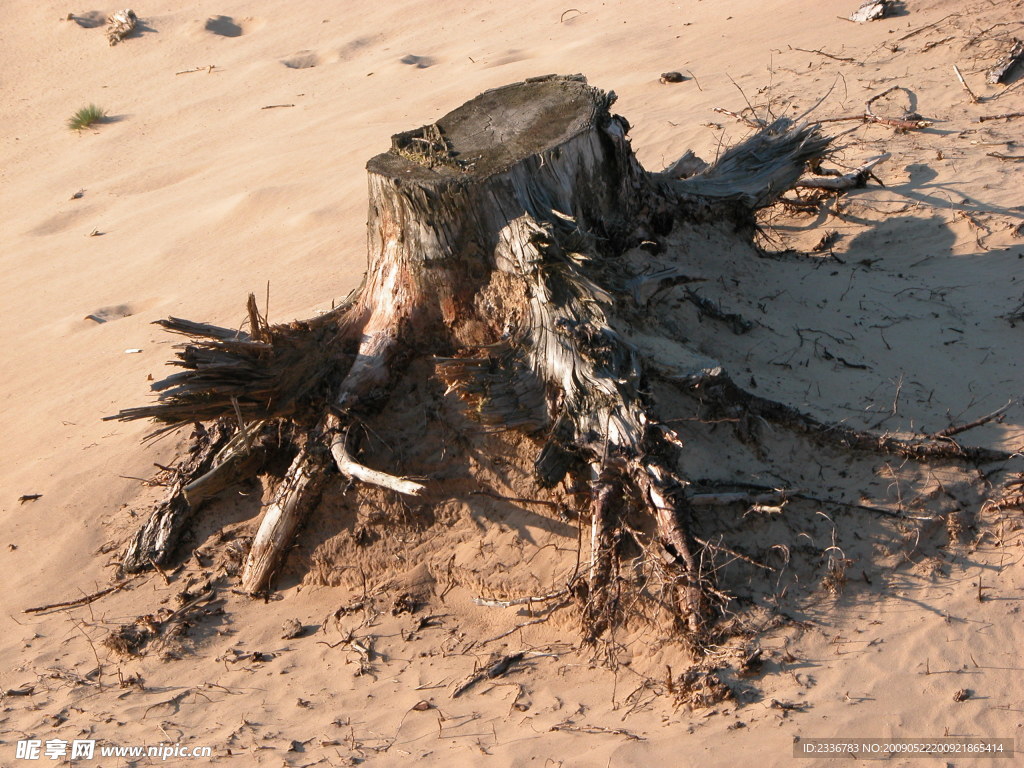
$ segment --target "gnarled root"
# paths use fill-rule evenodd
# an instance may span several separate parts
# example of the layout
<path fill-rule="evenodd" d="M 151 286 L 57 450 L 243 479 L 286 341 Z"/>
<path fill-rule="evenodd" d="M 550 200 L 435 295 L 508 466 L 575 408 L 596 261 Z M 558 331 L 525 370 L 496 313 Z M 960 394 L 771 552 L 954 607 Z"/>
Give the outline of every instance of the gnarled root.
<path fill-rule="evenodd" d="M 208 427 L 198 424 L 194 431 L 189 455 L 176 465 L 164 498 L 153 510 L 148 519 L 129 543 L 123 555 L 121 567 L 123 571 L 133 573 L 150 568 L 153 564 L 162 565 L 171 557 L 181 532 L 195 510 L 206 496 L 189 490 L 212 471 L 217 457 L 230 441 L 234 430 L 228 421 L 216 421 Z"/>

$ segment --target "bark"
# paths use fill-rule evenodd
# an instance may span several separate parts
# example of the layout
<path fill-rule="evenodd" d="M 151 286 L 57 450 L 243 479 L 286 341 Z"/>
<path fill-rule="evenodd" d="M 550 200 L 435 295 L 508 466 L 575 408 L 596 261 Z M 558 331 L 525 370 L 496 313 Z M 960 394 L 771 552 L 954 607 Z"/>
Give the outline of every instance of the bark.
<path fill-rule="evenodd" d="M 164 565 L 172 555 L 181 533 L 200 502 L 190 503 L 187 490 L 188 486 L 212 470 L 217 456 L 228 443 L 231 437 L 231 428 L 221 422 L 216 422 L 208 428 L 197 426 L 189 454 L 174 469 L 164 499 L 154 508 L 147 521 L 130 541 L 122 558 L 122 568 L 129 573 L 151 568 L 152 564 Z"/>

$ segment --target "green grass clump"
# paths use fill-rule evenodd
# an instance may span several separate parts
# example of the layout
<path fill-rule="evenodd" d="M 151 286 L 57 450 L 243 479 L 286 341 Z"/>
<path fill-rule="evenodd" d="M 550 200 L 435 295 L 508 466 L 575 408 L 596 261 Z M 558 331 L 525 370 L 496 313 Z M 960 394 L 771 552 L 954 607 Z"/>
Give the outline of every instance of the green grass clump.
<path fill-rule="evenodd" d="M 93 125 L 103 121 L 107 116 L 107 112 L 94 104 L 88 106 L 80 109 L 69 119 L 67 124 L 70 129 L 80 131 L 90 127 Z"/>

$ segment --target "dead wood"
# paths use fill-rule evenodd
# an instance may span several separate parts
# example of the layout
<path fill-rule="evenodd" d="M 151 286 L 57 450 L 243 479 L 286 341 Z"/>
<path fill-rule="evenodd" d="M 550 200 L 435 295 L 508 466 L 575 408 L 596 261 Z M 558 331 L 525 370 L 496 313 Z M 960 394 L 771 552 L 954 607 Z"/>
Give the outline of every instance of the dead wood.
<path fill-rule="evenodd" d="M 863 23 L 885 18 L 891 9 L 892 3 L 890 0 L 866 0 L 857 11 L 850 15 L 849 19 L 854 22 Z"/>
<path fill-rule="evenodd" d="M 988 71 L 986 79 L 989 84 L 1004 84 L 1008 82 L 1014 69 L 1024 58 L 1024 41 L 1018 40 L 1014 40 L 1010 48 L 998 62 Z"/>
<path fill-rule="evenodd" d="M 955 63 L 953 66 L 954 72 L 958 80 L 967 93 L 972 103 L 980 103 L 979 99 L 967 83 L 958 66 Z"/>
<path fill-rule="evenodd" d="M 1024 112 L 1014 112 L 1012 113 L 1007 113 L 995 115 L 988 115 L 979 117 L 977 121 L 982 122 L 1005 119 L 1006 120 L 1024 117 Z"/>
<path fill-rule="evenodd" d="M 215 421 L 208 427 L 199 424 L 195 427 L 189 454 L 171 470 L 166 493 L 162 501 L 157 504 L 147 521 L 129 543 L 122 560 L 122 569 L 127 572 L 137 572 L 152 567 L 152 562 L 163 566 L 172 555 L 182 531 L 200 502 L 198 495 L 194 506 L 189 500 L 186 488 L 212 470 L 217 457 L 231 439 L 233 428 L 225 422 Z"/>
<path fill-rule="evenodd" d="M 112 46 L 116 45 L 128 36 L 135 28 L 138 22 L 138 17 L 132 9 L 124 9 L 112 13 L 107 19 L 108 26 L 106 31 L 109 44 Z"/>
<path fill-rule="evenodd" d="M 868 123 L 875 123 L 896 128 L 901 131 L 922 129 L 931 126 L 931 121 L 925 120 L 916 115 L 909 115 L 903 118 L 896 118 L 877 115 L 873 110 L 873 103 L 895 90 L 901 90 L 903 86 L 893 86 L 867 99 L 863 114 L 829 118 L 824 118 L 817 121 L 819 124 L 858 120 Z"/>
<path fill-rule="evenodd" d="M 364 466 L 348 440 L 355 425 L 385 408 L 397 380 L 417 357 L 432 360 L 434 373 L 487 429 L 524 431 L 538 443 L 534 467 L 538 486 L 572 485 L 579 500 L 581 525 L 589 525 L 589 554 L 564 593 L 580 601 L 588 638 L 627 618 L 619 594 L 627 580 L 619 571 L 627 550 L 639 546 L 650 567 L 664 576 L 662 598 L 677 624 L 695 641 L 706 635 L 711 592 L 685 478 L 675 474 L 681 439 L 657 415 L 645 380 L 656 375 L 728 417 L 746 414 L 849 449 L 880 451 L 923 460 L 995 461 L 1005 454 L 960 446 L 948 436 L 903 440 L 824 423 L 782 403 L 752 395 L 737 387 L 716 362 L 673 341 L 684 361 L 662 361 L 642 339 L 665 335 L 657 320 L 636 312 L 666 283 L 688 282 L 684 262 L 666 269 L 630 268 L 622 255 L 638 246 L 654 246 L 674 226 L 721 226 L 740 242 L 753 240 L 756 210 L 775 203 L 829 147 L 818 126 L 776 119 L 705 168 L 691 159 L 658 174 L 644 171 L 629 146 L 627 120 L 610 112 L 614 95 L 589 86 L 581 76 L 547 76 L 485 92 L 432 124 L 393 136 L 391 149 L 368 162 L 370 205 L 368 236 L 369 267 L 362 285 L 343 305 L 316 319 L 270 326 L 250 295 L 247 333 L 171 318 L 161 325 L 191 339 L 175 351 L 181 372 L 153 385 L 157 402 L 121 411 L 114 419 L 154 419 L 162 431 L 198 422 L 212 425 L 197 431 L 191 455 L 174 470 L 168 494 L 124 556 L 128 571 L 164 561 L 184 523 L 197 506 L 244 472 L 258 472 L 264 450 L 289 450 L 294 458 L 260 522 L 240 578 L 245 592 L 264 592 L 287 554 L 296 531 L 335 471 L 390 492 L 429 498 L 433 485 Z M 737 333 L 751 330 L 752 324 L 698 297 L 700 310 L 730 324 Z M 862 183 L 882 158 L 875 158 L 837 183 Z M 865 118 L 884 123 L 870 108 L 886 91 L 868 101 Z"/>
<path fill-rule="evenodd" d="M 834 176 L 803 176 L 794 186 L 802 188 L 825 189 L 835 191 L 843 191 L 864 186 L 869 178 L 874 178 L 873 168 L 891 156 L 888 152 L 866 162 L 857 168 L 845 174 Z"/>
<path fill-rule="evenodd" d="M 751 414 L 824 443 L 847 449 L 891 455 L 920 460 L 946 460 L 984 463 L 1008 461 L 1012 454 L 982 447 L 964 446 L 944 435 L 938 435 L 913 439 L 903 439 L 888 435 L 879 435 L 850 428 L 843 425 L 823 422 L 788 405 L 754 395 L 737 386 L 725 373 L 704 381 L 696 382 L 692 385 L 692 392 L 708 409 L 708 415 Z"/>
<path fill-rule="evenodd" d="M 84 596 L 70 600 L 24 609 L 23 613 L 30 614 L 47 612 L 53 610 L 62 610 L 70 608 L 78 607 L 89 604 L 105 596 L 119 591 L 132 584 L 133 579 L 128 579 L 109 587 L 105 588 Z"/>
<path fill-rule="evenodd" d="M 319 498 L 319 491 L 325 479 L 324 467 L 326 460 L 316 448 L 309 449 L 305 447 L 296 455 L 265 512 L 252 543 L 241 576 L 241 588 L 252 595 L 264 591 L 278 567 L 286 550 L 291 546 L 295 534 L 306 515 Z"/>
<path fill-rule="evenodd" d="M 1009 155 L 997 152 L 990 152 L 985 155 L 1001 160 L 1013 162 L 1019 162 L 1024 161 L 1024 155 Z"/>

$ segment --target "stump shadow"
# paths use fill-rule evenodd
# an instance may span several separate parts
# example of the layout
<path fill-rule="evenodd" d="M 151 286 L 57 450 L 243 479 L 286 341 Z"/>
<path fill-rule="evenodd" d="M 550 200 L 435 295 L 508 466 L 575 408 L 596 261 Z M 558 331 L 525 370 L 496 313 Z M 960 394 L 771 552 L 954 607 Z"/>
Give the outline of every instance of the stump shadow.
<path fill-rule="evenodd" d="M 432 57 L 409 54 L 400 59 L 401 63 L 420 69 L 428 68 L 436 63 Z"/>
<path fill-rule="evenodd" d="M 313 68 L 317 66 L 321 63 L 321 58 L 317 53 L 308 50 L 300 51 L 281 61 L 284 66 L 290 69 L 302 69 Z"/>

